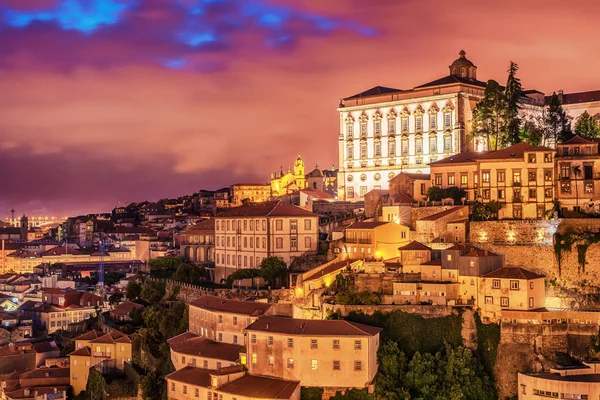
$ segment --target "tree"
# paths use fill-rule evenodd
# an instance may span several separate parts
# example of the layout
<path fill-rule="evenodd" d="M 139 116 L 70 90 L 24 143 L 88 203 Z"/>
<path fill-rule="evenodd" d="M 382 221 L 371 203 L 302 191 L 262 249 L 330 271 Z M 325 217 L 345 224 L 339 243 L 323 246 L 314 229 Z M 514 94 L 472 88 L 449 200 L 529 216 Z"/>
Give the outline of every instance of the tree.
<path fill-rule="evenodd" d="M 323 396 L 324 389 L 323 388 L 313 387 L 301 387 L 301 400 L 321 400 Z"/>
<path fill-rule="evenodd" d="M 577 208 L 579 208 L 578 199 L 579 195 L 578 194 L 578 180 L 582 173 L 581 167 L 578 165 L 576 165 L 572 167 L 572 170 L 575 177 L 575 182 L 576 200 L 576 204 Z"/>
<path fill-rule="evenodd" d="M 249 279 L 253 279 L 261 276 L 261 271 L 257 269 L 251 268 L 246 268 L 242 269 L 239 269 L 235 271 L 227 277 L 227 285 L 233 285 L 234 281 L 238 280 Z"/>
<path fill-rule="evenodd" d="M 563 109 L 557 94 L 554 92 L 549 103 L 548 109 L 545 116 L 545 125 L 548 139 L 552 138 L 555 143 L 563 143 L 572 137 L 570 122 L 568 120 L 566 112 Z"/>
<path fill-rule="evenodd" d="M 441 201 L 443 198 L 443 191 L 440 187 L 436 186 L 432 186 L 428 189 L 427 196 L 430 202 L 431 201 Z"/>
<path fill-rule="evenodd" d="M 505 121 L 506 97 L 500 85 L 494 80 L 489 80 L 486 85 L 483 99 L 477 104 L 473 112 L 473 129 L 475 137 L 485 137 L 486 141 L 486 146 L 485 150 L 497 150 L 500 142 L 504 141 L 507 129 Z"/>
<path fill-rule="evenodd" d="M 94 368 L 90 368 L 89 372 L 88 379 L 86 386 L 86 393 L 91 400 L 104 398 L 104 394 L 106 390 L 107 386 L 106 382 L 103 376 L 99 371 Z"/>
<path fill-rule="evenodd" d="M 585 110 L 578 118 L 575 124 L 575 129 L 574 127 L 575 134 L 585 138 L 592 139 L 600 136 L 600 128 L 596 120 Z"/>
<path fill-rule="evenodd" d="M 152 371 L 148 373 L 141 379 L 142 397 L 145 400 L 162 400 L 162 396 L 164 380 L 156 372 Z"/>
<path fill-rule="evenodd" d="M 520 79 L 515 76 L 519 68 L 517 64 L 511 61 L 508 71 L 509 73 L 505 90 L 506 105 L 505 112 L 505 119 L 507 126 L 506 136 L 504 145 L 508 146 L 516 144 L 521 141 L 520 134 L 520 129 L 521 121 L 519 115 L 519 102 L 522 96 L 522 88 Z"/>
<path fill-rule="evenodd" d="M 489 219 L 491 215 L 491 212 L 489 208 L 479 200 L 476 200 L 472 205 L 472 219 L 475 221 L 485 221 Z"/>
<path fill-rule="evenodd" d="M 126 298 L 131 301 L 133 301 L 140 298 L 141 293 L 142 289 L 141 285 L 134 281 L 129 281 L 126 288 Z"/>
<path fill-rule="evenodd" d="M 529 115 L 525 117 L 522 125 L 520 134 L 521 140 L 529 144 L 534 146 L 545 145 L 545 133 L 543 125 L 543 120 L 542 122 L 538 116 Z"/>
<path fill-rule="evenodd" d="M 278 280 L 286 277 L 288 273 L 288 269 L 286 263 L 277 257 L 272 256 L 266 258 L 262 260 L 260 267 L 260 273 L 262 277 L 271 287 L 275 287 Z"/>
<path fill-rule="evenodd" d="M 123 295 L 120 293 L 115 293 L 111 295 L 108 300 L 110 305 L 115 305 L 121 302 Z"/>
<path fill-rule="evenodd" d="M 442 192 L 443 198 L 452 198 L 455 204 L 459 204 L 463 201 L 461 200 L 466 197 L 466 190 L 463 189 L 455 186 L 451 186 L 453 187 L 444 188 Z"/>
<path fill-rule="evenodd" d="M 491 214 L 498 218 L 498 213 L 502 208 L 503 207 L 502 203 L 492 200 L 486 204 L 487 209 L 489 210 Z"/>
<path fill-rule="evenodd" d="M 177 269 L 172 278 L 177 281 L 187 283 L 193 283 L 198 281 L 206 275 L 206 271 L 202 268 L 196 266 L 189 263 L 184 262 L 179 265 Z"/>
<path fill-rule="evenodd" d="M 157 303 L 164 297 L 166 290 L 166 286 L 164 282 L 154 281 L 147 279 L 142 286 L 141 295 L 142 298 L 150 303 Z"/>
<path fill-rule="evenodd" d="M 349 389 L 343 394 L 339 391 L 337 391 L 335 396 L 331 396 L 329 400 L 375 400 L 374 395 L 369 393 L 367 389 Z"/>

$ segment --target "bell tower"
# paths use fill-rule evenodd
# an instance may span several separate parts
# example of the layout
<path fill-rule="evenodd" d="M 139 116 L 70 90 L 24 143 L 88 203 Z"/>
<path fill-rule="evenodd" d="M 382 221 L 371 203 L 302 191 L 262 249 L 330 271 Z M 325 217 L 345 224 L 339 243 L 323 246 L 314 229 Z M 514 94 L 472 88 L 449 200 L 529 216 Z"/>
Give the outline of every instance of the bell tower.
<path fill-rule="evenodd" d="M 21 240 L 27 240 L 28 228 L 28 219 L 23 213 L 23 215 L 20 220 L 20 236 Z"/>
<path fill-rule="evenodd" d="M 306 179 L 304 162 L 303 161 L 300 155 L 299 155 L 295 163 L 294 164 L 294 172 L 295 182 L 298 189 L 303 189 L 307 187 L 307 183 Z"/>

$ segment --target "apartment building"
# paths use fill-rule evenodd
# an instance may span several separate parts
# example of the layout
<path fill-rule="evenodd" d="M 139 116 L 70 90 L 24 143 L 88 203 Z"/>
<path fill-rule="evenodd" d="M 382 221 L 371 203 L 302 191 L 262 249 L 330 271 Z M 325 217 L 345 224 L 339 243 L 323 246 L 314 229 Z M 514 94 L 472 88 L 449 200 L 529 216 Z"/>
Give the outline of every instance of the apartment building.
<path fill-rule="evenodd" d="M 125 362 L 131 362 L 133 355 L 133 346 L 131 338 L 129 336 L 118 331 L 114 331 L 106 334 L 100 331 L 92 330 L 80 336 L 75 339 L 75 351 L 69 354 L 70 362 L 70 383 L 73 388 L 73 394 L 77 395 L 86 388 L 90 368 L 103 365 L 107 367 L 123 370 Z"/>
<path fill-rule="evenodd" d="M 187 261 L 204 264 L 215 262 L 215 219 L 211 218 L 200 222 L 185 229 L 184 231 L 177 235 L 181 253 Z"/>
<path fill-rule="evenodd" d="M 179 370 L 187 366 L 197 367 L 205 369 L 216 370 L 226 367 L 232 366 L 242 363 L 240 352 L 245 354 L 243 342 L 239 345 L 213 341 L 188 331 L 172 338 L 167 341 L 170 347 L 171 356 L 171 360 L 176 370 Z"/>
<path fill-rule="evenodd" d="M 224 211 L 215 217 L 215 251 L 216 255 L 215 272 L 215 281 L 222 282 L 235 270 L 243 268 L 259 268 L 263 259 L 273 256 L 282 259 L 288 266 L 294 258 L 307 254 L 316 254 L 318 250 L 318 215 L 296 206 L 280 201 L 247 204 Z"/>
<path fill-rule="evenodd" d="M 545 307 L 545 289 L 544 276 L 519 267 L 502 267 L 486 274 L 481 277 L 480 291 L 481 290 L 479 306 L 483 313 L 489 317 L 496 319 L 500 318 L 503 310 L 513 310 L 526 311 L 543 308 Z"/>
<path fill-rule="evenodd" d="M 583 362 L 583 366 L 579 367 L 552 368 L 547 372 L 526 374 L 522 373 L 518 373 L 518 400 L 534 400 L 550 398 L 561 399 L 596 399 L 600 397 L 600 365 L 596 362 Z"/>
<path fill-rule="evenodd" d="M 247 375 L 243 365 L 239 365 L 218 370 L 210 370 L 188 366 L 174 372 L 166 376 L 167 386 L 167 396 L 169 400 L 195 400 L 199 399 L 220 400 L 300 400 L 300 382 L 283 380 L 271 377 Z"/>
<path fill-rule="evenodd" d="M 240 345 L 244 345 L 244 338 L 245 328 L 257 319 L 258 317 L 269 313 L 273 305 L 271 304 L 256 302 L 245 302 L 226 299 L 213 296 L 203 296 L 189 303 L 189 332 L 214 341 Z"/>
<path fill-rule="evenodd" d="M 594 201 L 600 193 L 600 164 L 599 141 L 586 139 L 575 135 L 572 139 L 557 145 L 556 164 L 556 173 L 557 179 L 556 196 L 561 208 L 562 213 L 568 210 L 582 209 L 582 211 L 592 211 L 594 207 Z"/>
<path fill-rule="evenodd" d="M 303 386 L 316 387 L 363 388 L 371 385 L 378 369 L 377 358 L 381 328 L 373 327 L 343 320 L 309 320 L 270 316 L 262 316 L 246 328 L 247 336 L 248 369 L 251 374 L 260 375 L 301 382 Z"/>
<path fill-rule="evenodd" d="M 502 208 L 497 215 L 499 219 L 527 219 L 544 218 L 548 212 L 553 209 L 555 197 L 554 192 L 554 162 L 555 150 L 550 148 L 533 146 L 523 142 L 498 151 L 484 152 L 466 152 L 431 163 L 431 169 L 432 185 L 443 188 L 458 187 L 466 190 L 466 201 L 478 200 L 483 202 L 496 201 L 502 204 Z"/>
<path fill-rule="evenodd" d="M 345 233 L 345 242 L 342 248 L 342 253 L 346 254 L 349 259 L 368 259 L 385 260 L 396 256 L 398 252 L 399 247 L 409 242 L 410 228 L 395 222 L 367 221 L 359 221 L 353 223 L 346 228 Z"/>
<path fill-rule="evenodd" d="M 271 196 L 271 184 L 243 183 L 239 183 L 231 186 L 231 206 L 236 207 L 242 205 L 245 200 L 251 202 L 256 203 L 268 201 Z"/>

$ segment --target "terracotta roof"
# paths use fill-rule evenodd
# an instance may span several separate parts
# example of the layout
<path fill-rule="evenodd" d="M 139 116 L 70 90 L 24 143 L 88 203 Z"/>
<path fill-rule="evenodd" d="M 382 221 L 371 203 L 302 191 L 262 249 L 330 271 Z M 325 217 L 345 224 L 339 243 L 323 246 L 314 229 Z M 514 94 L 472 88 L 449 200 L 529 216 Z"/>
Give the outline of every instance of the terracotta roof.
<path fill-rule="evenodd" d="M 558 146 L 565 145 L 586 144 L 598 144 L 598 142 L 589 140 L 581 137 L 582 136 L 576 135 L 575 136 L 568 140 L 562 143 L 559 143 Z"/>
<path fill-rule="evenodd" d="M 128 315 L 135 309 L 140 309 L 144 308 L 144 306 L 130 301 L 126 301 L 117 305 L 114 309 L 109 312 L 118 315 Z"/>
<path fill-rule="evenodd" d="M 476 86 L 484 88 L 486 87 L 486 82 L 485 82 L 470 78 L 463 78 L 459 76 L 455 75 L 449 75 L 444 77 L 443 77 L 427 83 L 415 87 L 415 89 L 426 88 L 426 87 L 446 85 L 458 83 L 467 84 Z"/>
<path fill-rule="evenodd" d="M 373 336 L 381 332 L 382 328 L 361 324 L 344 320 L 316 320 L 300 319 L 271 316 L 263 316 L 247 327 L 246 331 L 252 331 L 269 332 L 294 335 L 321 336 Z"/>
<path fill-rule="evenodd" d="M 80 336 L 75 338 L 75 340 L 92 340 L 97 338 L 103 335 L 104 333 L 101 331 L 97 330 L 93 330 L 85 333 Z"/>
<path fill-rule="evenodd" d="M 212 311 L 257 316 L 264 314 L 270 309 L 272 305 L 267 303 L 239 301 L 221 298 L 215 296 L 205 295 L 189 303 L 192 306 L 198 307 Z"/>
<path fill-rule="evenodd" d="M 83 254 L 79 251 L 71 248 L 67 246 L 68 247 L 62 246 L 58 246 L 41 253 L 40 255 L 43 257 L 48 256 L 55 256 L 68 254 L 71 255 L 79 255 Z"/>
<path fill-rule="evenodd" d="M 343 99 L 348 100 L 360 98 L 365 97 L 375 96 L 385 94 L 399 92 L 403 92 L 403 90 L 399 89 L 392 88 L 380 86 L 376 86 L 362 92 Z"/>
<path fill-rule="evenodd" d="M 598 101 L 600 101 L 600 90 L 595 90 L 597 91 L 592 91 L 582 92 L 563 94 L 561 104 L 565 105 L 583 103 Z M 552 96 L 546 96 L 546 104 L 549 104 Z"/>
<path fill-rule="evenodd" d="M 245 367 L 242 365 L 236 365 L 214 370 L 187 366 L 166 376 L 165 379 L 171 380 L 196 386 L 208 387 L 211 384 L 210 379 L 210 375 L 227 375 L 244 371 Z"/>
<path fill-rule="evenodd" d="M 556 150 L 546 147 L 538 146 L 534 146 L 529 144 L 525 142 L 519 143 L 500 150 L 489 152 L 483 156 L 478 158 L 478 160 L 487 160 L 510 159 L 524 159 L 525 152 L 542 151 L 549 151 L 553 152 Z"/>
<path fill-rule="evenodd" d="M 496 270 L 486 274 L 481 277 L 488 278 L 511 279 L 528 279 L 526 280 L 544 278 L 544 276 L 525 269 L 520 267 L 503 267 Z"/>
<path fill-rule="evenodd" d="M 483 151 L 479 152 L 464 152 L 436 161 L 430 163 L 430 165 L 434 166 L 450 164 L 466 163 L 473 162 L 478 159 L 490 153 L 489 151 Z"/>
<path fill-rule="evenodd" d="M 37 368 L 33 370 L 25 372 L 18 377 L 21 379 L 28 379 L 51 378 L 65 378 L 69 379 L 69 375 L 70 367 L 64 368 Z"/>
<path fill-rule="evenodd" d="M 304 209 L 282 201 L 268 201 L 270 202 L 253 203 L 229 209 L 219 214 L 218 217 L 257 217 L 298 216 L 314 217 L 318 215 Z"/>
<path fill-rule="evenodd" d="M 322 269 L 315 271 L 308 271 L 308 276 L 304 277 L 302 280 L 307 281 L 318 278 L 322 276 L 327 275 L 336 271 L 344 269 L 348 267 L 352 263 L 348 260 L 339 261 L 331 263 Z"/>
<path fill-rule="evenodd" d="M 59 349 L 54 341 L 44 341 L 42 342 L 32 343 L 32 347 L 36 353 L 44 353 L 56 351 L 59 351 Z"/>
<path fill-rule="evenodd" d="M 353 223 L 346 228 L 347 229 L 373 229 L 383 225 L 389 224 L 391 222 L 373 221 L 359 221 Z"/>
<path fill-rule="evenodd" d="M 105 334 L 89 341 L 90 344 L 103 343 L 131 343 L 131 340 L 128 335 L 118 331 L 114 331 Z"/>
<path fill-rule="evenodd" d="M 411 241 L 410 243 L 398 249 L 400 251 L 410 251 L 427 250 L 431 250 L 429 247 L 419 242 L 415 241 Z"/>
<path fill-rule="evenodd" d="M 432 261 L 425 262 L 419 265 L 437 266 L 441 266 L 441 261 L 442 261 L 439 257 L 438 259 L 430 260 Z"/>
<path fill-rule="evenodd" d="M 290 399 L 292 395 L 296 392 L 300 384 L 300 381 L 292 381 L 262 376 L 246 375 L 240 378 L 221 386 L 218 391 L 253 399 Z"/>
<path fill-rule="evenodd" d="M 214 217 L 209 219 L 205 220 L 198 223 L 189 227 L 182 232 L 183 234 L 196 232 L 201 231 L 214 231 L 215 229 L 215 221 Z"/>
<path fill-rule="evenodd" d="M 393 200 L 394 200 L 394 203 L 403 204 L 411 204 L 416 201 L 415 200 L 415 199 L 405 194 L 400 194 L 396 196 L 395 196 Z"/>
<path fill-rule="evenodd" d="M 467 249 L 467 253 L 463 254 L 463 256 L 468 257 L 483 257 L 494 256 L 498 256 L 498 254 L 482 249 L 474 247 L 468 247 Z"/>
<path fill-rule="evenodd" d="M 335 197 L 328 193 L 318 190 L 310 188 L 305 188 L 300 191 L 312 197 L 319 199 L 335 199 L 333 198 Z"/>
<path fill-rule="evenodd" d="M 90 347 L 86 346 L 69 353 L 69 356 L 92 356 L 91 350 Z"/>
<path fill-rule="evenodd" d="M 239 360 L 239 353 L 243 350 L 244 346 L 220 342 L 216 342 L 206 338 L 201 337 L 191 332 L 187 332 L 171 338 L 167 341 L 172 351 L 188 355 L 199 356 L 236 362 Z"/>
<path fill-rule="evenodd" d="M 405 175 L 411 179 L 418 180 L 430 180 L 430 174 L 426 174 L 408 173 L 402 172 L 392 179 L 402 175 L 402 174 Z"/>
<path fill-rule="evenodd" d="M 45 397 L 49 400 L 52 399 L 54 395 L 57 391 L 60 396 L 56 396 L 56 398 L 65 399 L 60 392 L 65 392 L 69 389 L 69 385 L 61 385 L 57 386 L 44 386 L 42 387 L 38 386 L 34 387 L 20 388 L 13 390 L 5 392 L 7 399 L 29 399 L 33 398 L 35 393 L 38 395 L 34 398 L 44 398 L 43 394 L 48 396 Z"/>
<path fill-rule="evenodd" d="M 462 206 L 456 206 L 444 211 L 439 212 L 435 214 L 419 219 L 418 221 L 434 221 L 438 219 L 452 214 L 453 213 L 460 211 L 462 208 Z"/>

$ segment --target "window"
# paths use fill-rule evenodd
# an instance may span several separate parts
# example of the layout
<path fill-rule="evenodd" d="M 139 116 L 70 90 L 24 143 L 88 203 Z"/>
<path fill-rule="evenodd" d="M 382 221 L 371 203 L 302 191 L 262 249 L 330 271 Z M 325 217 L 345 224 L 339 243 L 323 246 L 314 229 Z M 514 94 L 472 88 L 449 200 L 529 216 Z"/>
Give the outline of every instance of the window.
<path fill-rule="evenodd" d="M 531 163 L 535 163 L 536 161 L 536 154 L 534 153 L 532 154 L 528 154 L 528 162 Z"/>
<path fill-rule="evenodd" d="M 447 256 L 447 261 L 451 261 L 452 260 L 452 256 L 453 255 L 449 254 Z"/>
<path fill-rule="evenodd" d="M 360 189 L 360 197 L 364 197 L 366 195 L 367 191 L 367 186 L 361 186 Z"/>
<path fill-rule="evenodd" d="M 362 341 L 360 340 L 355 340 L 354 343 L 354 349 L 357 350 L 361 350 L 362 348 Z"/>
<path fill-rule="evenodd" d="M 450 135 L 446 135 L 445 137 L 444 135 L 444 151 L 451 151 L 452 149 L 452 139 Z"/>
<path fill-rule="evenodd" d="M 251 342 L 252 344 L 256 344 L 256 336 L 257 335 L 253 334 L 251 336 Z"/>
<path fill-rule="evenodd" d="M 521 182 L 521 172 L 519 171 L 513 171 L 513 185 L 515 186 L 519 186 Z"/>
<path fill-rule="evenodd" d="M 283 229 L 283 221 L 281 220 L 276 220 L 276 227 L 275 227 L 277 231 L 282 231 Z"/>
<path fill-rule="evenodd" d="M 401 144 L 401 154 L 404 155 L 408 155 L 409 151 L 409 143 L 408 139 L 402 139 Z"/>
<path fill-rule="evenodd" d="M 207 393 L 207 400 L 211 400 L 213 399 L 212 397 L 212 393 L 213 392 L 209 391 Z"/>
<path fill-rule="evenodd" d="M 534 306 L 534 298 L 532 297 L 530 297 L 528 301 L 528 304 L 529 308 L 533 308 Z"/>
<path fill-rule="evenodd" d="M 367 143 L 365 142 L 361 142 L 360 145 L 360 157 L 364 159 L 365 158 L 367 158 Z"/>
<path fill-rule="evenodd" d="M 415 119 L 415 131 L 417 132 L 421 132 L 423 128 L 423 120 L 422 116 L 416 116 Z"/>
<path fill-rule="evenodd" d="M 374 141 L 374 156 L 376 157 L 380 157 L 381 155 L 381 143 L 380 141 L 376 141 L 375 143 Z"/>
<path fill-rule="evenodd" d="M 223 335 L 224 334 L 220 333 L 218 335 L 218 341 L 223 341 Z"/>
<path fill-rule="evenodd" d="M 396 150 L 396 144 L 395 140 L 390 139 L 388 142 L 388 156 L 392 157 L 395 156 Z"/>
<path fill-rule="evenodd" d="M 235 315 L 233 318 L 233 325 L 237 325 L 238 321 L 238 319 Z"/>
<path fill-rule="evenodd" d="M 444 113 L 444 128 L 451 128 L 451 113 Z"/>
<path fill-rule="evenodd" d="M 186 360 L 185 356 L 182 356 L 182 361 L 181 359 L 182 364 L 185 364 Z"/>
<path fill-rule="evenodd" d="M 468 184 L 468 175 L 463 173 L 462 175 L 461 173 L 461 186 L 467 186 Z"/>
<path fill-rule="evenodd" d="M 530 286 L 530 290 L 533 290 L 534 288 L 534 282 L 532 281 L 529 286 Z"/>
<path fill-rule="evenodd" d="M 426 188 L 426 184 L 425 183 L 421 183 L 420 186 L 420 191 L 421 195 L 425 195 L 427 192 Z"/>
<path fill-rule="evenodd" d="M 511 280 L 510 283 L 510 289 L 513 290 L 519 290 L 519 281 L 517 280 Z"/>
<path fill-rule="evenodd" d="M 552 162 L 552 153 L 544 153 L 544 161 L 545 163 L 549 163 Z"/>
<path fill-rule="evenodd" d="M 297 243 L 297 237 L 293 236 L 295 237 L 290 237 L 290 249 L 293 251 L 297 251 L 298 246 Z"/>
<path fill-rule="evenodd" d="M 529 171 L 528 174 L 528 180 L 530 184 L 532 183 L 536 183 L 537 179 L 537 172 L 535 171 Z"/>
<path fill-rule="evenodd" d="M 589 181 L 590 182 L 585 182 L 584 189 L 585 193 L 588 194 L 594 193 L 594 186 L 593 182 Z"/>
<path fill-rule="evenodd" d="M 305 237 L 305 247 L 306 249 L 310 249 L 312 244 L 311 241 L 311 237 Z"/>
<path fill-rule="evenodd" d="M 505 172 L 504 170 L 501 170 L 497 171 L 497 181 L 498 183 L 502 183 L 505 182 Z"/>
<path fill-rule="evenodd" d="M 257 362 L 257 354 L 255 353 L 254 352 L 251 356 L 251 360 L 252 364 L 256 364 Z"/>
<path fill-rule="evenodd" d="M 561 182 L 561 193 L 571 193 L 571 186 L 570 182 Z"/>
<path fill-rule="evenodd" d="M 574 149 L 574 153 L 575 155 L 579 155 L 580 153 L 580 149 L 579 147 L 575 147 Z"/>
<path fill-rule="evenodd" d="M 282 249 L 283 247 L 283 238 L 276 238 L 276 248 L 278 249 Z"/>
<path fill-rule="evenodd" d="M 171 384 L 171 391 L 175 391 L 175 384 L 173 381 Z M 74 376 L 75 378 L 75 373 Z"/>
<path fill-rule="evenodd" d="M 437 136 L 433 135 L 430 135 L 429 140 L 429 153 L 433 153 L 437 152 Z"/>
<path fill-rule="evenodd" d="M 187 394 L 187 385 L 183 385 L 183 393 L 184 395 Z"/>
<path fill-rule="evenodd" d="M 379 120 L 375 121 L 374 122 L 374 131 L 375 135 L 380 135 L 381 133 L 381 121 Z"/>
<path fill-rule="evenodd" d="M 552 170 L 548 169 L 547 169 L 545 170 L 544 171 L 544 181 L 547 182 L 552 182 Z"/>
<path fill-rule="evenodd" d="M 318 347 L 318 343 L 317 339 L 311 339 L 311 341 L 310 348 L 313 349 L 317 349 Z"/>
<path fill-rule="evenodd" d="M 496 289 L 500 289 L 501 287 L 501 281 L 498 279 L 493 279 L 492 282 L 492 288 Z"/>
<path fill-rule="evenodd" d="M 509 298 L 507 297 L 501 297 L 501 307 L 509 307 Z"/>
<path fill-rule="evenodd" d="M 593 165 L 584 165 L 583 168 L 583 176 L 585 180 L 593 179 Z"/>
<path fill-rule="evenodd" d="M 437 128 L 437 115 L 435 114 L 433 114 L 429 116 L 429 129 L 431 129 L 432 130 Z"/>
<path fill-rule="evenodd" d="M 419 137 L 415 138 L 415 150 L 416 154 L 420 154 L 422 153 L 423 141 L 422 137 Z"/>
<path fill-rule="evenodd" d="M 396 120 L 394 119 L 389 119 L 388 122 L 388 133 L 395 133 L 396 131 Z"/>
<path fill-rule="evenodd" d="M 455 184 L 455 175 L 453 174 L 448 174 L 448 186 L 454 186 Z"/>
<path fill-rule="evenodd" d="M 482 191 L 482 195 L 483 199 L 490 199 L 490 189 L 483 189 Z"/>
<path fill-rule="evenodd" d="M 73 380 L 77 380 L 77 374 L 75 373 L 74 372 L 72 376 Z M 173 388 L 172 390 L 174 390 Z"/>
<path fill-rule="evenodd" d="M 354 364 L 354 370 L 357 371 L 361 371 L 362 369 L 362 361 L 355 361 Z"/>
<path fill-rule="evenodd" d="M 490 171 L 488 170 L 484 171 L 482 171 L 482 182 L 485 183 L 489 183 L 490 181 Z"/>
<path fill-rule="evenodd" d="M 314 359 L 312 359 L 311 362 L 311 369 L 314 370 L 318 370 L 318 360 Z"/>
<path fill-rule="evenodd" d="M 354 188 L 352 187 L 348 187 L 347 190 L 347 198 L 354 198 Z"/>
<path fill-rule="evenodd" d="M 204 369 L 208 369 L 209 365 L 208 360 L 203 360 L 203 367 Z"/>
<path fill-rule="evenodd" d="M 236 344 L 238 343 L 238 339 L 237 335 L 234 335 L 233 338 L 233 343 Z M 251 259 L 252 261 L 252 258 Z"/>
<path fill-rule="evenodd" d="M 195 397 L 199 397 L 199 388 L 195 388 Z"/>
<path fill-rule="evenodd" d="M 570 170 L 571 172 L 570 164 L 561 164 L 561 178 L 562 180 L 566 180 L 570 179 Z"/>
<path fill-rule="evenodd" d="M 367 123 L 365 122 L 361 122 L 360 127 L 360 132 L 361 136 L 366 136 L 367 134 Z"/>
<path fill-rule="evenodd" d="M 514 205 L 513 208 L 513 218 L 517 219 L 521 219 L 522 217 L 522 207 L 520 206 Z"/>
<path fill-rule="evenodd" d="M 269 336 L 268 339 L 268 345 L 271 346 L 273 345 L 274 341 L 273 336 Z"/>
<path fill-rule="evenodd" d="M 338 372 L 341 368 L 340 367 L 340 361 L 338 360 L 334 360 L 333 363 L 333 370 L 338 370 Z"/>
<path fill-rule="evenodd" d="M 493 297 L 489 296 L 486 296 L 485 299 L 485 304 L 488 305 L 493 305 Z"/>
<path fill-rule="evenodd" d="M 529 189 L 529 200 L 531 201 L 535 201 L 537 197 L 537 189 L 533 188 L 535 189 Z"/>
<path fill-rule="evenodd" d="M 435 186 L 441 186 L 442 184 L 442 174 L 435 174 L 434 177 L 434 182 Z"/>
<path fill-rule="evenodd" d="M 404 117 L 402 118 L 401 119 L 401 132 L 408 132 L 409 128 L 409 122 L 408 117 Z"/>
<path fill-rule="evenodd" d="M 340 349 L 340 341 L 336 339 L 334 339 L 333 342 L 333 349 L 336 350 Z"/>
<path fill-rule="evenodd" d="M 503 189 L 498 189 L 498 199 L 505 199 L 505 190 Z"/>
<path fill-rule="evenodd" d="M 292 358 L 288 358 L 287 363 L 287 368 L 289 369 L 293 369 L 294 367 L 294 359 Z"/>
<path fill-rule="evenodd" d="M 347 136 L 349 137 L 353 137 L 353 124 L 347 124 Z"/>
<path fill-rule="evenodd" d="M 269 366 L 273 366 L 274 364 L 274 356 L 270 355 L 268 357 L 268 364 Z"/>
<path fill-rule="evenodd" d="M 294 342 L 293 338 L 288 338 L 287 341 L 287 347 L 289 348 L 293 348 L 294 346 Z"/>

